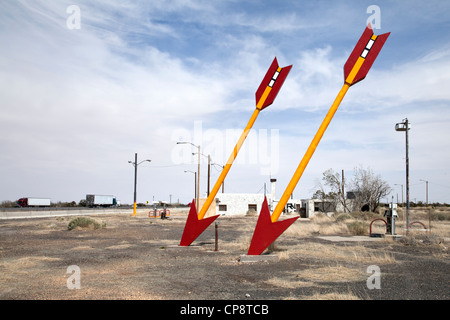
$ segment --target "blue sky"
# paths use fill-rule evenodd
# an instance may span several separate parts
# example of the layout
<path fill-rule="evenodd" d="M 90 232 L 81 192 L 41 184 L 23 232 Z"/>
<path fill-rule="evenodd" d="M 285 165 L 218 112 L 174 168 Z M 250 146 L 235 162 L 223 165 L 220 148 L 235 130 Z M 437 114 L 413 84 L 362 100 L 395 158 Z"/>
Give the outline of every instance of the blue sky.
<path fill-rule="evenodd" d="M 138 201 L 167 200 L 187 202 L 193 199 L 193 176 L 184 170 L 197 170 L 195 150 L 188 145 L 176 145 L 177 140 L 190 138 L 218 163 L 225 163 L 234 143 L 233 137 L 242 131 L 255 107 L 254 94 L 275 55 L 281 66 L 294 65 L 273 105 L 261 112 L 255 124 L 252 140 L 247 141 L 225 182 L 226 192 L 258 192 L 271 177 L 278 178 L 277 197 L 282 193 L 343 83 L 343 65 L 363 31 L 367 20 L 372 14 L 366 10 L 371 5 L 379 6 L 381 29 L 374 29 L 376 34 L 392 32 L 365 80 L 351 87 L 294 192 L 295 198 L 309 198 L 326 169 L 344 170 L 349 180 L 355 167 L 371 168 L 394 188 L 392 195 L 401 197 L 400 184 L 405 184 L 405 158 L 404 133 L 394 132 L 394 124 L 408 117 L 412 125 L 410 133 L 410 172 L 411 200 L 425 201 L 425 184 L 421 179 L 429 181 L 429 201 L 450 202 L 450 187 L 448 171 L 450 125 L 450 33 L 446 32 L 450 26 L 450 4 L 445 1 L 187 1 L 29 1 L 7 0 L 0 3 L 0 112 L 0 176 L 0 200 L 15 200 L 24 196 L 50 197 L 54 201 L 80 201 L 87 193 L 114 194 L 124 203 L 132 203 L 134 170 L 128 162 L 138 153 L 139 160 L 152 159 L 151 163 L 143 163 L 138 170 Z M 66 10 L 71 4 L 80 8 L 80 29 L 68 29 L 67 22 L 72 14 Z M 202 160 L 201 193 L 206 191 L 206 161 Z M 220 171 L 213 168 L 211 184 L 215 183 Z M 266 148 L 273 149 L 267 171 Z"/>

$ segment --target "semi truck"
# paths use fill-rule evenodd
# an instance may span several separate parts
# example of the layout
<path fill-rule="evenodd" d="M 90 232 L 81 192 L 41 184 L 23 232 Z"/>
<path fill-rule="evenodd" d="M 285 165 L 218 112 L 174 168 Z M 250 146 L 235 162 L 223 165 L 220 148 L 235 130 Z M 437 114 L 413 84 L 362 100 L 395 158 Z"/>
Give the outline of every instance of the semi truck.
<path fill-rule="evenodd" d="M 87 194 L 86 197 L 86 206 L 91 207 L 106 207 L 117 206 L 117 201 L 115 197 L 111 195 L 101 195 Z"/>
<path fill-rule="evenodd" d="M 28 197 L 24 198 L 20 198 L 17 202 L 17 204 L 21 207 L 49 207 L 51 204 L 51 200 L 48 198 L 37 198 Z"/>

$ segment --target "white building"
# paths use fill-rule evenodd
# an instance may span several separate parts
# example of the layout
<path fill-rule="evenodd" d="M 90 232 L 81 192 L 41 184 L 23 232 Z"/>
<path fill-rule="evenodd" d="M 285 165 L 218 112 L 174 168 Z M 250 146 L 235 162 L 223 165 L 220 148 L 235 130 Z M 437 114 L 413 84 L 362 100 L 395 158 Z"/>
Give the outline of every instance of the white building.
<path fill-rule="evenodd" d="M 250 211 L 254 210 L 258 214 L 260 213 L 261 209 L 264 199 L 264 194 L 255 194 L 233 193 L 219 193 L 216 197 L 216 214 L 233 215 L 246 215 Z M 267 195 L 268 204 L 271 202 L 271 195 Z"/>
<path fill-rule="evenodd" d="M 233 193 L 219 193 L 216 197 L 216 214 L 231 215 L 238 215 L 255 214 L 259 215 L 264 199 L 264 194 Z M 270 211 L 273 212 L 278 201 L 275 199 L 276 183 L 276 179 L 271 179 L 271 193 L 266 195 Z M 287 204 L 285 210 L 288 214 L 298 214 L 301 210 L 301 200 L 290 199 Z"/>
<path fill-rule="evenodd" d="M 218 193 L 216 197 L 215 210 L 215 214 L 227 215 L 238 215 L 255 214 L 259 215 L 264 199 L 264 194 L 236 193 Z M 320 212 L 328 214 L 334 213 L 335 209 L 332 202 L 326 200 L 312 199 L 289 199 L 285 207 L 283 214 L 298 215 L 302 218 L 307 218 L 312 217 L 315 213 Z M 266 194 L 267 199 L 270 211 L 273 212 L 278 202 L 275 197 L 276 185 L 276 179 L 271 179 L 271 194 Z M 212 211 L 210 215 L 214 214 Z"/>

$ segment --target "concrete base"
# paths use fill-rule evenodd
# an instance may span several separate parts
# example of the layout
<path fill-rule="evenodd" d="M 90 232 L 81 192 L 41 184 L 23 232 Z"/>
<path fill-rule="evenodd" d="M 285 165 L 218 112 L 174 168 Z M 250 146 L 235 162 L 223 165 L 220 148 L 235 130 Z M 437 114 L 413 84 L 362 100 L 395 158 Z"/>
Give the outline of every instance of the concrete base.
<path fill-rule="evenodd" d="M 379 241 L 383 238 L 378 237 L 360 236 L 320 236 L 319 239 L 321 239 L 334 242 L 347 242 L 345 241 L 352 242 L 371 241 Z"/>
<path fill-rule="evenodd" d="M 189 249 L 189 248 L 193 249 L 197 249 L 201 248 L 201 246 L 195 245 L 186 246 L 174 245 L 168 245 L 163 247 L 166 247 L 164 248 L 171 249 Z"/>
<path fill-rule="evenodd" d="M 402 235 L 390 235 L 386 234 L 383 236 L 387 239 L 399 240 L 400 239 L 404 236 Z"/>
<path fill-rule="evenodd" d="M 279 257 L 277 255 L 271 254 L 265 254 L 263 255 L 241 255 L 239 259 L 239 262 L 247 263 L 248 262 L 277 262 L 279 261 Z"/>

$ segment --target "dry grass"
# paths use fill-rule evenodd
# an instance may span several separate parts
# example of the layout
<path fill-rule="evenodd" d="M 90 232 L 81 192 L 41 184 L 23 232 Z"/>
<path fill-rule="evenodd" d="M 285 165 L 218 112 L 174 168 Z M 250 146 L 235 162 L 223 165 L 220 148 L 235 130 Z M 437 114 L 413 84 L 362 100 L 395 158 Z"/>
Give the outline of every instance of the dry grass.
<path fill-rule="evenodd" d="M 287 229 L 284 234 L 290 236 L 300 237 L 304 237 L 316 235 L 327 235 L 344 234 L 348 234 L 348 230 L 346 222 L 337 222 L 334 218 L 323 215 L 318 214 L 309 219 L 301 219 L 297 220 L 294 224 Z"/>
<path fill-rule="evenodd" d="M 349 268 L 338 264 L 328 266 L 314 267 L 300 271 L 286 273 L 281 277 L 276 277 L 266 280 L 265 283 L 276 287 L 293 289 L 310 287 L 319 288 L 327 288 L 330 283 L 339 282 L 361 281 L 365 279 L 366 275 L 362 270 L 355 268 Z M 358 300 L 360 299 L 351 292 L 343 293 L 332 292 L 324 294 L 316 293 L 311 296 L 304 296 L 298 297 L 290 296 L 285 299 L 299 299 L 318 300 Z"/>
<path fill-rule="evenodd" d="M 307 281 L 320 282 L 343 282 L 361 280 L 365 275 L 361 270 L 350 268 L 345 267 L 341 265 L 334 266 L 328 266 L 310 269 L 304 270 L 296 274 L 296 277 L 303 279 Z"/>
<path fill-rule="evenodd" d="M 278 277 L 274 277 L 265 281 L 267 284 L 278 287 L 285 288 L 293 289 L 303 287 L 312 287 L 317 285 L 313 282 L 309 281 L 305 281 L 293 279 L 282 278 Z"/>
<path fill-rule="evenodd" d="M 347 293 L 340 293 L 332 292 L 334 293 L 329 293 L 323 294 L 317 293 L 311 296 L 304 297 L 304 300 L 362 300 L 351 292 Z"/>
<path fill-rule="evenodd" d="M 382 252 L 367 248 L 363 245 L 341 246 L 330 244 L 326 244 L 310 242 L 306 242 L 289 247 L 290 250 L 282 251 L 283 259 L 295 256 L 302 257 L 307 257 L 312 259 L 333 261 L 338 262 L 369 263 L 370 264 L 390 264 L 396 262 L 393 254 L 385 251 Z"/>

